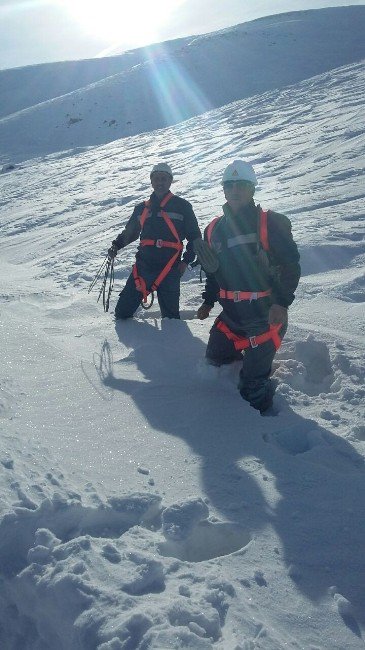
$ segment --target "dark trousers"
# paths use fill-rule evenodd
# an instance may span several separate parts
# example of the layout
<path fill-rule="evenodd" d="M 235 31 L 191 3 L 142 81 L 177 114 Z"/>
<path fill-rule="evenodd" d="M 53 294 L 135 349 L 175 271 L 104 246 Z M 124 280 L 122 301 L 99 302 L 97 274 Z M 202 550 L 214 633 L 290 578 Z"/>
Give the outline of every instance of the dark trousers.
<path fill-rule="evenodd" d="M 270 340 L 254 348 L 250 347 L 241 352 L 235 349 L 233 341 L 229 340 L 225 334 L 217 329 L 215 323 L 210 331 L 210 335 L 206 351 L 206 358 L 214 365 L 218 366 L 242 359 L 242 367 L 240 371 L 238 388 L 243 399 L 249 402 L 251 406 L 262 412 L 271 406 L 275 390 L 270 377 L 273 361 L 276 351 L 273 341 Z M 258 335 L 269 329 L 268 323 L 263 327 L 244 333 L 236 331 L 236 333 L 244 337 Z M 280 338 L 282 339 L 286 330 L 284 326 L 280 332 Z"/>
<path fill-rule="evenodd" d="M 171 318 L 176 319 L 180 318 L 179 308 L 180 286 L 180 273 L 177 268 L 173 268 L 161 283 L 156 292 L 161 312 L 161 317 Z M 115 315 L 116 319 L 126 319 L 132 317 L 135 312 L 141 303 L 142 297 L 142 293 L 136 289 L 135 281 L 131 272 L 127 280 L 125 287 L 121 292 L 115 310 Z M 153 283 L 159 275 L 159 271 L 152 271 L 143 267 L 143 270 L 139 264 L 138 271 L 145 281 L 148 289 Z"/>

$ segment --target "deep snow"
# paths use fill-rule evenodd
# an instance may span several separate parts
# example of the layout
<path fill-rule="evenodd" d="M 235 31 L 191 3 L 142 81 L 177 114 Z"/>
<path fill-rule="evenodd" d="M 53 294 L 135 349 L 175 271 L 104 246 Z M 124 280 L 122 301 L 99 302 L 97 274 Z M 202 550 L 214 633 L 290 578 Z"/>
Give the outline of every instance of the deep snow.
<path fill-rule="evenodd" d="M 25 162 L 1 174 L 1 289 L 2 369 L 0 377 L 0 646 L 6 650 L 113 650 L 182 648 L 232 650 L 280 650 L 284 648 L 339 650 L 365 647 L 365 544 L 364 299 L 364 188 L 363 63 L 346 63 L 298 83 L 243 99 L 159 131 L 137 135 L 82 151 L 70 149 Z M 217 308 L 207 322 L 195 319 L 202 289 L 197 270 L 187 273 L 182 284 L 182 322 L 161 320 L 157 306 L 126 323 L 116 325 L 87 290 L 114 235 L 121 230 L 135 203 L 148 196 L 151 164 L 164 157 L 177 173 L 173 191 L 191 200 L 202 228 L 219 211 L 223 198 L 219 178 L 228 161 L 243 155 L 253 163 L 259 178 L 258 202 L 289 215 L 301 253 L 303 276 L 290 315 L 290 328 L 274 365 L 279 413 L 277 418 L 262 418 L 240 399 L 236 386 L 239 366 L 217 369 L 204 365 L 205 345 Z M 133 263 L 135 245 L 118 255 L 112 307 Z M 233 52 L 237 34 L 229 31 L 228 49 Z M 280 34 L 284 39 L 288 25 L 283 19 Z M 311 11 L 313 21 L 325 14 Z"/>

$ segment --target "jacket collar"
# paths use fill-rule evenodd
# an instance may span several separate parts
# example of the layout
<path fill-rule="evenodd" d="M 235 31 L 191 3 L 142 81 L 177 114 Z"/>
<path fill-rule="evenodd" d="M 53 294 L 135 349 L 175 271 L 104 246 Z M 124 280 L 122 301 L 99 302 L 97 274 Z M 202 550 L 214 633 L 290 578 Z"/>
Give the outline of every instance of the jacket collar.
<path fill-rule="evenodd" d="M 163 197 L 159 198 L 157 196 L 155 192 L 153 192 L 150 196 L 150 202 L 152 207 L 160 207 L 160 204 L 167 194 L 169 194 L 170 190 L 169 191 L 165 193 Z"/>
<path fill-rule="evenodd" d="M 238 214 L 234 215 L 227 201 L 223 206 L 223 211 L 224 215 L 227 219 L 236 221 L 237 220 L 245 220 L 257 214 L 256 206 L 253 199 L 243 208 L 242 208 Z"/>

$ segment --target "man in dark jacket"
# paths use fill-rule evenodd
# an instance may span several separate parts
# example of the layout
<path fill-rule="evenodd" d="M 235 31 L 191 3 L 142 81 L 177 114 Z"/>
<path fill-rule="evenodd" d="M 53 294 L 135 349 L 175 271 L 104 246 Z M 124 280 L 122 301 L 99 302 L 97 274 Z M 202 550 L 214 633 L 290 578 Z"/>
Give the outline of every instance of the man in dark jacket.
<path fill-rule="evenodd" d="M 254 203 L 253 197 L 257 180 L 254 170 L 250 164 L 242 160 L 236 160 L 226 168 L 223 177 L 223 187 L 226 200 L 221 217 L 215 220 L 205 229 L 204 238 L 215 255 L 217 263 L 213 273 L 207 273 L 206 285 L 203 295 L 204 301 L 198 311 L 198 318 L 206 319 L 217 300 L 223 310 L 216 320 L 211 330 L 206 352 L 207 361 L 218 366 L 243 358 L 238 389 L 242 397 L 263 414 L 274 414 L 273 403 L 274 388 L 270 376 L 273 359 L 287 328 L 287 309 L 294 299 L 294 292 L 300 279 L 299 252 L 292 237 L 290 220 L 284 215 L 270 211 L 264 211 Z"/>
<path fill-rule="evenodd" d="M 115 313 L 116 319 L 130 318 L 142 302 L 147 305 L 149 295 L 156 290 L 162 317 L 179 319 L 180 280 L 188 264 L 195 259 L 193 241 L 202 237 L 191 203 L 169 192 L 173 176 L 170 165 L 162 162 L 155 165 L 151 171 L 150 178 L 153 191 L 148 201 L 138 204 L 122 232 L 117 236 L 108 252 L 110 258 L 114 257 L 119 250 L 141 237 L 136 257 L 136 262 L 116 305 Z M 186 249 L 182 257 L 183 239 L 187 239 Z"/>

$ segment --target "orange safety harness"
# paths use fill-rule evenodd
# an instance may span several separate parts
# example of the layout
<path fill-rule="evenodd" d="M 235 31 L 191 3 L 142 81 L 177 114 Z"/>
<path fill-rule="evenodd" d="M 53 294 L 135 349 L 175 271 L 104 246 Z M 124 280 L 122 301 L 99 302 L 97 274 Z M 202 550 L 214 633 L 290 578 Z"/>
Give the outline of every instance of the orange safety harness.
<path fill-rule="evenodd" d="M 281 344 L 281 339 L 278 331 L 282 328 L 282 323 L 271 325 L 268 331 L 265 332 L 256 336 L 246 337 L 240 336 L 231 331 L 229 327 L 217 317 L 215 324 L 217 329 L 224 333 L 229 340 L 233 341 L 235 349 L 241 351 L 248 348 L 256 348 L 260 345 L 272 339 L 276 350 L 278 350 Z"/>
<path fill-rule="evenodd" d="M 153 292 L 157 289 L 165 277 L 167 276 L 183 249 L 183 245 L 179 238 L 177 231 L 172 221 L 166 212 L 161 209 L 161 215 L 172 234 L 175 238 L 177 242 L 166 241 L 159 239 L 155 240 L 149 239 L 143 239 L 139 242 L 141 246 L 155 246 L 159 248 L 165 247 L 175 249 L 176 252 L 170 259 L 151 286 L 151 290 L 148 290 L 145 281 L 138 271 L 136 263 L 133 265 L 132 271 L 135 282 L 136 289 L 142 293 L 142 299 L 141 303 L 143 308 L 147 309 L 151 307 L 153 303 L 154 296 Z M 145 206 L 140 218 L 141 232 L 149 212 L 151 201 L 145 201 Z M 160 204 L 160 208 L 163 208 L 174 195 L 170 192 L 163 198 Z M 147 299 L 149 294 L 153 294 L 150 304 L 147 304 Z"/>
<path fill-rule="evenodd" d="M 255 292 L 241 291 L 230 291 L 220 288 L 219 294 L 220 298 L 232 300 L 235 302 L 239 302 L 244 300 L 248 300 L 250 301 L 269 296 L 271 294 L 271 290 Z M 260 243 L 264 251 L 268 252 L 269 250 L 267 221 L 268 211 L 265 211 L 260 208 L 259 219 L 259 230 L 258 234 Z M 211 240 L 213 229 L 221 217 L 215 217 L 207 227 L 206 236 L 209 246 L 211 246 Z"/>
<path fill-rule="evenodd" d="M 215 323 L 217 328 L 225 334 L 229 340 L 233 341 L 235 349 L 241 351 L 248 348 L 256 348 L 267 341 L 272 340 L 277 351 L 281 344 L 281 340 L 279 332 L 282 327 L 282 323 L 270 326 L 268 331 L 256 336 L 246 337 L 240 336 L 231 331 L 227 324 L 222 321 L 218 317 Z M 246 300 L 250 301 L 271 295 L 271 290 L 255 292 L 239 291 L 228 291 L 221 288 L 219 292 L 219 296 L 224 299 L 232 300 L 235 302 Z M 260 243 L 264 251 L 269 252 L 267 217 L 268 219 L 268 211 L 265 211 L 260 208 L 258 233 Z M 221 217 L 215 217 L 208 226 L 206 233 L 208 244 L 211 245 L 211 240 L 213 229 Z"/>
<path fill-rule="evenodd" d="M 268 211 L 260 208 L 259 217 L 259 239 L 263 249 L 267 252 L 269 251 L 268 234 Z M 208 244 L 211 245 L 211 239 L 213 230 L 218 221 L 223 217 L 217 215 L 210 223 L 207 228 L 206 233 Z"/>

